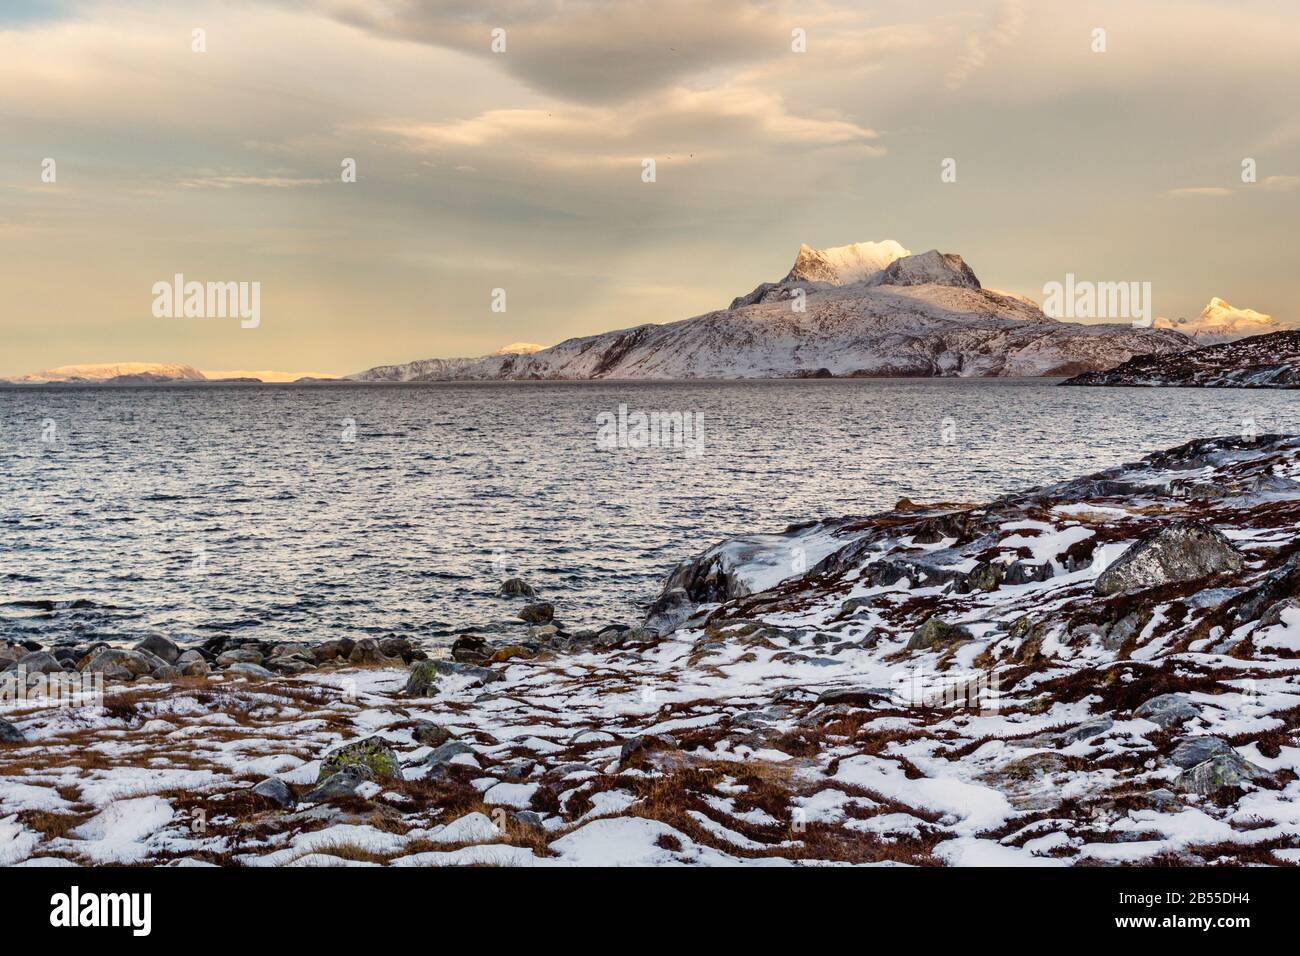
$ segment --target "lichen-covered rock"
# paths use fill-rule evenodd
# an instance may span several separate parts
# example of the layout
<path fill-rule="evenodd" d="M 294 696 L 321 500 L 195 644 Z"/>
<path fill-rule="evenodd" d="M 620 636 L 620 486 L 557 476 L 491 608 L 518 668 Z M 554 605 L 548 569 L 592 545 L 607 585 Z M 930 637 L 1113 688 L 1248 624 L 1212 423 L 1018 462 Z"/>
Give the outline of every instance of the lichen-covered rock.
<path fill-rule="evenodd" d="M 322 762 L 318 776 L 318 782 L 348 767 L 358 766 L 363 767 L 375 778 L 401 779 L 400 763 L 395 753 L 380 737 L 370 737 L 340 747 L 328 753 Z"/>
<path fill-rule="evenodd" d="M 1193 581 L 1218 573 L 1240 571 L 1245 563 L 1243 557 L 1222 534 L 1212 527 L 1198 521 L 1179 521 L 1145 536 L 1129 548 L 1102 572 L 1095 584 L 1096 593 L 1103 596 L 1160 585 Z"/>
<path fill-rule="evenodd" d="M 941 644 L 950 644 L 971 639 L 972 635 L 968 629 L 963 626 L 950 624 L 938 617 L 932 617 L 914 631 L 907 645 L 908 650 L 928 649 Z"/>
<path fill-rule="evenodd" d="M 403 692 L 404 696 L 411 697 L 429 697 L 436 694 L 439 676 L 435 661 L 416 661 L 411 667 L 407 683 Z"/>
<path fill-rule="evenodd" d="M 1221 753 L 1184 771 L 1177 779 L 1177 787 L 1186 792 L 1209 796 L 1225 788 L 1240 787 L 1246 783 L 1270 777 L 1268 772 L 1248 761 L 1232 750 L 1227 753 Z"/>
<path fill-rule="evenodd" d="M 1084 722 L 1060 735 L 1063 741 L 1069 743 L 1090 740 L 1105 733 L 1113 727 L 1114 721 L 1111 717 L 1103 715 Z"/>

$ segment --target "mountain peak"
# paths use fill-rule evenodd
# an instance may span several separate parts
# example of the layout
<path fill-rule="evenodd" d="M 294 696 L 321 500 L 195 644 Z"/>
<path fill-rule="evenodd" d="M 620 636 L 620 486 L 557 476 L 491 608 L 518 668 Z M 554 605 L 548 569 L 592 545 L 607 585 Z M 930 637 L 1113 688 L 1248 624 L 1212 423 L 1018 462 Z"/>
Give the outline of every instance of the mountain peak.
<path fill-rule="evenodd" d="M 1236 308 L 1218 296 L 1212 297 L 1197 317 L 1192 319 L 1180 318 L 1173 321 L 1160 316 L 1155 323 L 1156 328 L 1172 328 L 1190 336 L 1200 344 L 1211 344 L 1288 329 L 1289 325 L 1275 320 L 1273 316 L 1247 308 Z"/>
<path fill-rule="evenodd" d="M 912 253 L 893 240 L 888 239 L 878 242 L 861 242 L 818 250 L 802 243 L 793 266 L 783 283 L 812 282 L 841 286 L 863 281 L 878 273 L 893 262 Z"/>
<path fill-rule="evenodd" d="M 904 286 L 932 284 L 974 289 L 982 289 L 981 283 L 960 255 L 930 250 L 924 253 L 904 257 L 893 261 L 873 279 L 872 284 Z"/>
<path fill-rule="evenodd" d="M 500 348 L 493 354 L 498 355 L 526 355 L 533 354 L 544 349 L 546 347 L 538 344 L 519 342 L 515 342 Z"/>

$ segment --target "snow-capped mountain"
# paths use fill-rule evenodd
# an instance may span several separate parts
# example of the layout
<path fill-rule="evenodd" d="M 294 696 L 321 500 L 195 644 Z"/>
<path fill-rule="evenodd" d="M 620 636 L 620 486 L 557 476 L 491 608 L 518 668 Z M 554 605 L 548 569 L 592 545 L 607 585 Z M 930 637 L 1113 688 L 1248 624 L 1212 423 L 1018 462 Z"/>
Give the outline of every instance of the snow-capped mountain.
<path fill-rule="evenodd" d="M 1086 325 L 1050 320 L 1031 300 L 984 288 L 961 256 L 934 251 L 913 255 L 895 241 L 889 240 L 818 250 L 802 246 L 788 275 L 778 282 L 763 283 L 722 310 L 663 325 L 651 324 L 568 340 L 529 355 L 496 355 L 465 359 L 433 359 L 372 369 L 350 376 L 353 380 L 383 382 L 494 379 L 641 379 L 929 376 L 979 377 L 1068 375 L 1115 366 L 1138 354 L 1179 352 L 1193 347 L 1190 339 L 1173 330 L 1135 328 L 1128 324 Z"/>
<path fill-rule="evenodd" d="M 1151 355 L 1137 357 L 1113 369 L 1083 374 L 1061 383 L 1067 385 L 1106 385 L 1300 389 L 1300 331 L 1287 330 L 1211 345 L 1180 354 Z"/>
<path fill-rule="evenodd" d="M 1174 329 L 1188 335 L 1199 345 L 1210 345 L 1295 328 L 1276 319 L 1271 315 L 1246 308 L 1236 308 L 1217 296 L 1213 298 L 1195 319 L 1170 320 L 1162 317 L 1155 321 L 1155 327 Z"/>
<path fill-rule="evenodd" d="M 206 381 L 205 375 L 190 365 L 181 363 L 122 362 L 114 363 L 71 365 L 48 369 L 11 379 L 18 383 L 31 383 L 80 382 L 102 384 L 116 380 L 165 381 Z"/>

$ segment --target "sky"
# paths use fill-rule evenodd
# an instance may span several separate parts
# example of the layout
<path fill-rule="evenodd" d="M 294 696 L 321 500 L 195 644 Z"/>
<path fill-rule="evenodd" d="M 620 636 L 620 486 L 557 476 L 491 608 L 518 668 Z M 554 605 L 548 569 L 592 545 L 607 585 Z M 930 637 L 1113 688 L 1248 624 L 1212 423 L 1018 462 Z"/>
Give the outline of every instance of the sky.
<path fill-rule="evenodd" d="M 1300 201 L 1300 7 L 1290 0 L 1095 2 L 742 2 L 738 0 L 4 0 L 0 15 L 0 377 L 68 364 L 135 361 L 184 362 L 202 369 L 282 369 L 337 374 L 421 358 L 487 354 L 510 342 L 539 343 L 705 313 L 788 271 L 801 242 L 820 247 L 891 238 L 911 249 L 961 253 L 986 285 L 1043 299 L 1043 286 L 1066 278 L 1150 282 L 1156 315 L 1195 316 L 1213 296 L 1294 322 L 1300 295 L 1294 236 Z M 155 316 L 155 283 L 185 280 L 260 283 L 260 321 Z M 955 159 L 956 181 L 941 178 L 944 160 Z M 1255 182 L 1242 182 L 1243 161 L 1254 160 Z M 654 182 L 643 181 L 644 159 L 655 160 Z"/>

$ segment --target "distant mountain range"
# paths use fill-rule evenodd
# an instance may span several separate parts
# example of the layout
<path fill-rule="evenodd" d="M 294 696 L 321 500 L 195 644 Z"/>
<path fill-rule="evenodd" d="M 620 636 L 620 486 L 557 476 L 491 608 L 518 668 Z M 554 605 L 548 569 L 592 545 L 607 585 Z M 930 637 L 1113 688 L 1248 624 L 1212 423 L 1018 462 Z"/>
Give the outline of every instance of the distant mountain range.
<path fill-rule="evenodd" d="M 271 370 L 251 371 L 216 371 L 202 372 L 190 365 L 182 363 L 125 362 L 60 366 L 7 380 L 12 384 L 117 385 L 252 383 L 282 383 L 286 382 L 332 380 L 329 376 L 317 376 L 301 373 L 288 373 Z"/>
<path fill-rule="evenodd" d="M 978 377 L 1067 375 L 1111 367 L 1142 353 L 1169 354 L 1193 348 L 1191 339 L 1174 330 L 1134 328 L 1131 324 L 1086 325 L 1052 320 L 1030 299 L 985 288 L 961 256 L 931 251 L 915 256 L 892 239 L 818 250 L 802 245 L 788 274 L 777 282 L 763 283 L 724 309 L 664 325 L 650 324 L 573 339 L 530 353 L 509 353 L 473 358 L 431 359 L 370 369 L 348 377 L 361 382 L 410 382 L 460 380 L 530 380 L 945 376 Z"/>
<path fill-rule="evenodd" d="M 1155 327 L 1174 329 L 1188 335 L 1197 345 L 1210 345 L 1273 332 L 1289 330 L 1294 327 L 1274 319 L 1273 316 L 1245 308 L 1238 308 L 1215 296 L 1196 318 L 1172 320 L 1159 318 L 1154 322 Z"/>
<path fill-rule="evenodd" d="M 1089 372 L 1067 380 L 1064 385 L 1159 386 L 1300 389 L 1300 331 L 1292 330 L 1272 333 L 1209 346 L 1177 354 L 1139 356 L 1108 371 Z"/>

